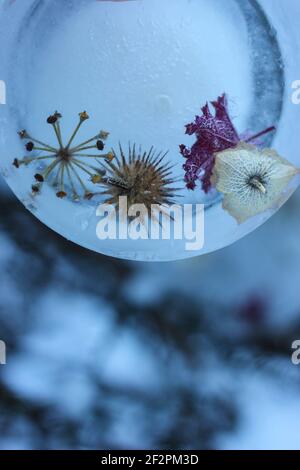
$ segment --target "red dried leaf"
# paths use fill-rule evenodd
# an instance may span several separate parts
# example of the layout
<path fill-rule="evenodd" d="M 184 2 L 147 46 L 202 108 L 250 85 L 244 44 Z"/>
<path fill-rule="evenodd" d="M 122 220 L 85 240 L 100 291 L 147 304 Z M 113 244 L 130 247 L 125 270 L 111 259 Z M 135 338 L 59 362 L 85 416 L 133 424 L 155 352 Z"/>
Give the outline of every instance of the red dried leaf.
<path fill-rule="evenodd" d="M 215 114 L 213 116 L 207 103 L 202 109 L 202 116 L 196 116 L 195 121 L 186 126 L 186 134 L 196 136 L 196 141 L 190 150 L 184 145 L 180 145 L 180 152 L 187 160 L 183 167 L 186 173 L 185 180 L 187 188 L 194 190 L 196 186 L 196 182 L 200 180 L 202 184 L 202 189 L 207 193 L 211 188 L 211 178 L 215 162 L 215 153 L 237 146 L 241 140 L 228 114 L 227 101 L 226 94 L 222 94 L 216 101 L 210 102 L 215 110 Z M 275 129 L 272 127 L 246 140 L 248 142 Z"/>
<path fill-rule="evenodd" d="M 201 180 L 203 191 L 208 192 L 211 187 L 211 178 L 215 161 L 214 156 L 215 153 L 235 146 L 239 143 L 240 139 L 232 123 L 227 110 L 227 99 L 225 93 L 215 101 L 211 103 L 215 110 L 215 116 L 212 115 L 208 103 L 202 109 L 202 116 L 196 116 L 195 121 L 186 126 L 186 134 L 191 135 L 195 134 L 197 140 L 190 150 L 184 145 L 180 145 L 180 152 L 187 160 L 183 167 L 186 173 L 185 178 L 188 189 L 195 189 L 197 180 Z"/>

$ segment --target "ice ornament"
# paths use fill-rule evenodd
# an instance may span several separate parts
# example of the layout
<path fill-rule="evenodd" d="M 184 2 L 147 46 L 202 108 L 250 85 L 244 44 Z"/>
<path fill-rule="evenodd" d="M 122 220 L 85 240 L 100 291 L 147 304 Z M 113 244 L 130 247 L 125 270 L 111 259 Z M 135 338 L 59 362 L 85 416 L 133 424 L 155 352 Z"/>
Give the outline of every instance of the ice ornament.
<path fill-rule="evenodd" d="M 2 81 L 6 86 L 6 104 L 0 105 L 0 162 L 1 172 L 16 195 L 39 219 L 65 237 L 91 250 L 122 258 L 146 261 L 175 260 L 204 254 L 232 243 L 258 227 L 282 205 L 299 184 L 298 121 L 297 107 L 288 101 L 286 87 L 295 79 L 297 66 L 292 49 L 300 34 L 292 15 L 297 2 L 288 0 L 289 8 L 284 7 L 281 0 L 268 1 L 224 0 L 134 0 L 113 1 L 99 0 L 17 0 L 13 2 L 4 0 L 0 7 L 0 36 L 5 47 L 0 50 Z M 285 33 L 283 9 L 285 14 L 291 16 L 288 42 Z M 209 104 L 199 113 L 200 106 L 212 100 L 215 116 Z"/>

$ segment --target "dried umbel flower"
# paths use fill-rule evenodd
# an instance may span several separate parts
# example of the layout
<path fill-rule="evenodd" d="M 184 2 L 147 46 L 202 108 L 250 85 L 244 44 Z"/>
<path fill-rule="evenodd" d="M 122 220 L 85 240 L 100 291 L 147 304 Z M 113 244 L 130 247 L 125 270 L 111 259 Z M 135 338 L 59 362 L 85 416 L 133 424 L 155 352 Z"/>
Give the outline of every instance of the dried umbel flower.
<path fill-rule="evenodd" d="M 216 154 L 216 161 L 212 181 L 216 186 L 217 190 L 224 194 L 223 207 L 226 210 L 240 223 L 258 214 L 280 206 L 284 201 L 284 194 L 290 182 L 300 171 L 300 170 L 278 155 L 274 150 L 270 149 L 259 150 L 257 147 L 242 143 L 233 149 L 229 149 Z"/>
<path fill-rule="evenodd" d="M 53 127 L 58 145 L 54 147 L 30 136 L 26 130 L 19 131 L 20 138 L 28 140 L 25 146 L 26 150 L 31 153 L 39 152 L 38 155 L 28 156 L 21 159 L 15 159 L 13 165 L 18 168 L 23 165 L 28 165 L 33 162 L 40 163 L 49 162 L 42 172 L 35 175 L 36 182 L 32 187 L 33 194 L 39 194 L 42 184 L 46 181 L 50 181 L 57 190 L 56 194 L 58 198 L 64 199 L 68 194 L 67 185 L 71 192 L 74 200 L 79 200 L 82 196 L 86 199 L 91 199 L 94 194 L 87 186 L 84 181 L 83 175 L 88 175 L 91 182 L 95 184 L 100 182 L 105 173 L 104 169 L 99 165 L 98 158 L 110 161 L 114 158 L 112 152 L 104 154 L 97 153 L 93 154 L 88 152 L 92 149 L 98 152 L 104 150 L 104 141 L 108 138 L 109 133 L 101 130 L 97 135 L 73 147 L 72 144 L 81 126 L 89 117 L 86 111 L 79 114 L 79 121 L 68 142 L 64 145 L 61 132 L 60 123 L 62 115 L 57 112 L 47 118 L 47 123 Z M 89 159 L 95 160 L 97 166 L 88 163 Z"/>
<path fill-rule="evenodd" d="M 113 150 L 114 160 L 105 164 L 107 176 L 101 180 L 100 184 L 105 188 L 100 194 L 106 196 L 105 204 L 113 204 L 118 210 L 119 198 L 123 196 L 127 197 L 128 207 L 137 204 L 143 204 L 150 216 L 152 205 L 166 206 L 172 204 L 173 200 L 176 196 L 176 192 L 180 189 L 172 187 L 176 180 L 172 177 L 172 165 L 165 161 L 166 154 L 158 153 L 157 155 L 152 147 L 149 152 L 137 151 L 135 145 L 131 148 L 130 144 L 128 154 L 126 156 L 120 144 L 119 155 Z"/>

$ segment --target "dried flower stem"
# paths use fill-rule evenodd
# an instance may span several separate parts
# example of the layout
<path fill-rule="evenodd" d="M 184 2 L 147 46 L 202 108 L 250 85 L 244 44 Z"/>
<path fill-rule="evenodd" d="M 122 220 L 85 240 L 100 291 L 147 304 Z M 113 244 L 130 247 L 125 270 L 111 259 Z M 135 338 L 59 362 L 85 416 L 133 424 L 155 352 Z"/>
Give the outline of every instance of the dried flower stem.
<path fill-rule="evenodd" d="M 267 134 L 276 130 L 275 126 L 272 126 L 256 134 L 245 140 L 246 144 L 247 143 L 251 142 Z"/>

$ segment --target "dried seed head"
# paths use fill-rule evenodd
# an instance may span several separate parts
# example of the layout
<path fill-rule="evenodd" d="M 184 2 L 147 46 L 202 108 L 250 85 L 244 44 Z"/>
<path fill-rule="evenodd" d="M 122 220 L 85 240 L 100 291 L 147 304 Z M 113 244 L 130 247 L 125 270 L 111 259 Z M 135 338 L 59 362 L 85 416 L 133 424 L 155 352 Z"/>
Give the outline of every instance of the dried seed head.
<path fill-rule="evenodd" d="M 63 191 L 58 191 L 56 194 L 57 197 L 61 199 L 63 199 L 67 197 L 67 193 Z"/>
<path fill-rule="evenodd" d="M 39 183 L 43 183 L 44 181 L 44 177 L 40 174 L 35 174 L 35 176 L 34 176 L 37 182 L 38 181 Z"/>
<path fill-rule="evenodd" d="M 97 184 L 101 182 L 102 181 L 102 177 L 98 174 L 97 175 L 93 175 L 91 178 L 91 180 L 93 184 Z"/>
<path fill-rule="evenodd" d="M 102 140 L 98 140 L 96 143 L 96 145 L 98 149 L 98 150 L 103 151 L 105 146 Z"/>
<path fill-rule="evenodd" d="M 112 204 L 118 208 L 119 198 L 123 196 L 127 196 L 128 206 L 136 204 L 144 204 L 149 214 L 153 205 L 167 205 L 171 204 L 173 199 L 176 195 L 177 188 L 172 187 L 174 180 L 171 175 L 172 166 L 164 162 L 166 155 L 161 153 L 156 154 L 152 147 L 149 152 L 136 152 L 135 145 L 132 150 L 130 146 L 128 156 L 125 155 L 120 145 L 120 158 L 114 151 L 112 153 L 115 159 L 115 164 L 107 159 L 107 177 L 102 179 L 100 184 L 105 189 L 101 194 L 106 196 L 105 203 Z"/>
<path fill-rule="evenodd" d="M 47 119 L 47 123 L 52 125 L 56 123 L 58 119 L 58 116 L 57 118 L 56 114 L 52 115 L 50 115 Z"/>
<path fill-rule="evenodd" d="M 19 130 L 18 135 L 19 135 L 21 139 L 29 138 L 29 136 L 26 130 L 25 129 L 20 131 Z"/>
<path fill-rule="evenodd" d="M 34 143 L 30 141 L 30 143 L 29 141 L 26 145 L 26 150 L 29 152 L 33 151 L 34 147 Z"/>
<path fill-rule="evenodd" d="M 57 187 L 57 198 L 64 199 L 67 195 L 68 190 L 75 201 L 81 198 L 91 199 L 94 195 L 85 184 L 88 175 L 90 181 L 95 184 L 100 183 L 105 172 L 102 164 L 98 166 L 90 164 L 91 159 L 98 163 L 100 158 L 104 159 L 113 158 L 113 154 L 95 154 L 87 153 L 88 149 L 103 150 L 104 146 L 103 139 L 99 140 L 99 134 L 79 144 L 72 146 L 72 143 L 76 137 L 82 125 L 89 117 L 86 111 L 79 114 L 79 120 L 69 140 L 66 144 L 63 142 L 59 120 L 62 116 L 57 110 L 54 114 L 48 117 L 47 122 L 52 125 L 57 141 L 57 147 L 48 144 L 29 136 L 25 129 L 18 133 L 22 139 L 27 138 L 31 140 L 26 144 L 26 151 L 31 152 L 35 149 L 41 151 L 41 155 L 20 159 L 14 159 L 13 164 L 17 169 L 22 165 L 28 165 L 33 162 L 43 163 L 48 162 L 43 172 L 35 174 L 35 179 L 38 184 L 32 186 L 32 190 L 34 194 L 39 193 L 43 182 L 49 181 L 52 187 Z M 107 138 L 108 134 L 101 131 L 102 139 Z"/>
<path fill-rule="evenodd" d="M 115 157 L 115 154 L 113 152 L 109 152 L 106 157 L 108 161 L 112 161 Z"/>
<path fill-rule="evenodd" d="M 105 131 L 101 130 L 99 134 L 99 138 L 103 140 L 107 140 L 108 136 L 109 138 L 110 133 Z"/>
<path fill-rule="evenodd" d="M 84 121 L 89 119 L 89 116 L 86 111 L 79 113 L 80 121 Z"/>

